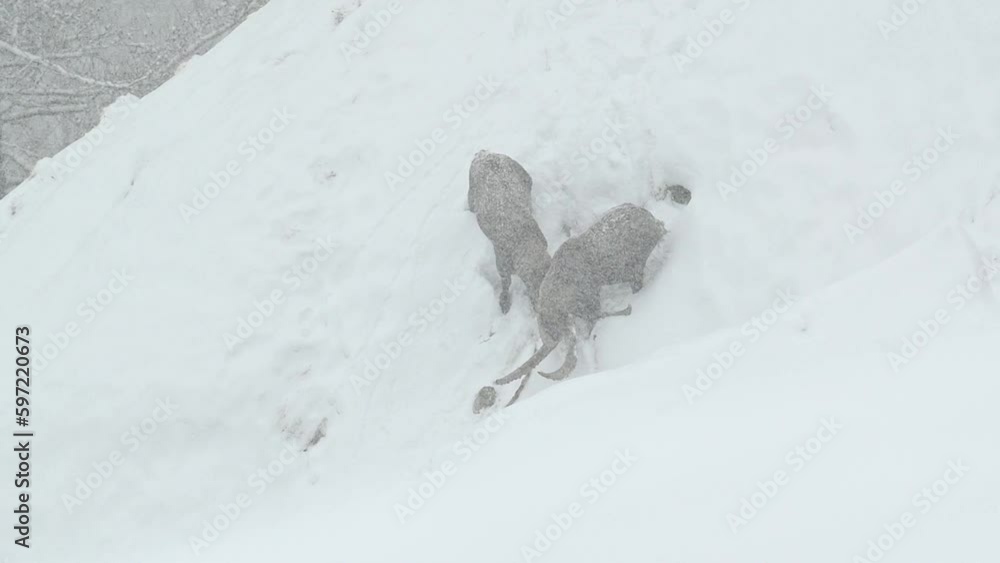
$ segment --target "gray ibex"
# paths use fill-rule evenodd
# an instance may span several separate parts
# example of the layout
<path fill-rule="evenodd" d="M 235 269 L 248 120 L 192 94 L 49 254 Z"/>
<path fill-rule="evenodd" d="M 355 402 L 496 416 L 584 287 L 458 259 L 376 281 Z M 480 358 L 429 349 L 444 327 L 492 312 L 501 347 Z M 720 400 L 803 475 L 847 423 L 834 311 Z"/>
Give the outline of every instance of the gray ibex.
<path fill-rule="evenodd" d="M 516 274 L 526 286 L 533 307 L 537 306 L 538 292 L 551 261 L 545 237 L 533 216 L 531 198 L 532 179 L 522 166 L 506 155 L 479 151 L 470 166 L 468 201 L 469 209 L 475 214 L 480 228 L 493 245 L 497 269 L 501 280 L 499 303 L 502 313 L 507 314 L 511 304 L 510 289 L 511 275 Z"/>
<path fill-rule="evenodd" d="M 554 372 L 540 374 L 550 379 L 561 380 L 572 371 L 576 363 L 573 316 L 585 322 L 584 336 L 588 336 L 596 321 L 607 316 L 630 315 L 631 306 L 613 313 L 601 313 L 600 290 L 602 286 L 629 282 L 634 293 L 642 288 L 645 264 L 652 251 L 667 232 L 662 223 L 646 210 L 630 204 L 624 204 L 610 210 L 595 224 L 579 236 L 568 239 L 555 253 L 551 266 L 541 285 L 537 309 L 539 330 L 542 341 L 542 347 L 521 366 L 505 377 L 495 380 L 495 384 L 502 385 L 521 379 L 521 383 L 508 405 L 516 401 L 527 382 L 533 369 L 540 363 L 564 340 L 569 343 L 567 353 L 562 366 Z M 474 405 L 475 413 L 492 405 L 496 396 L 495 389 L 489 386 L 481 389 Z"/>

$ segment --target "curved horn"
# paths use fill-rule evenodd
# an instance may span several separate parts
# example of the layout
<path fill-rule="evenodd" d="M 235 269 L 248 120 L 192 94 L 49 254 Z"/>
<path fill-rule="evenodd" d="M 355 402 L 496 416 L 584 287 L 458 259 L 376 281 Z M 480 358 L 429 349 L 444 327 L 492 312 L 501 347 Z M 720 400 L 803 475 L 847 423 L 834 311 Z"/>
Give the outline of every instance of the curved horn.
<path fill-rule="evenodd" d="M 540 375 L 552 380 L 561 380 L 570 374 L 575 367 L 577 358 L 576 357 L 575 348 L 576 340 L 575 336 L 571 336 L 568 340 L 568 349 L 562 366 L 555 371 L 547 373 L 543 372 L 539 372 Z"/>
<path fill-rule="evenodd" d="M 515 370 L 506 376 L 495 380 L 495 384 L 504 385 L 525 377 L 531 373 L 531 370 L 544 360 L 555 348 L 558 344 L 558 341 L 550 343 L 543 343 L 543 346 L 531 357 L 523 364 Z"/>
<path fill-rule="evenodd" d="M 517 401 L 526 385 L 527 382 L 530 378 L 531 372 L 529 371 L 522 379 L 520 384 L 516 390 L 510 401 L 505 406 L 510 406 Z"/>

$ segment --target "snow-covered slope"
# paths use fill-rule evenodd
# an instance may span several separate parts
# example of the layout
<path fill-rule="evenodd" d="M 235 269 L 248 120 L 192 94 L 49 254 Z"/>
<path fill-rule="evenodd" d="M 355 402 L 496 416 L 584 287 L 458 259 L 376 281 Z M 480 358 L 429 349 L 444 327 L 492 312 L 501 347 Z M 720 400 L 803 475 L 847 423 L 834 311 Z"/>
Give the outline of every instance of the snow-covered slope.
<path fill-rule="evenodd" d="M 954 4 L 870 2 L 645 1 L 317 2 L 274 1 L 154 93 L 108 110 L 103 137 L 82 140 L 39 166 L 32 178 L 0 203 L 3 326 L 30 325 L 34 335 L 32 552 L 10 551 L 12 561 L 339 561 L 383 563 L 461 561 L 811 562 L 871 560 L 933 562 L 994 561 L 1000 554 L 994 536 L 1000 513 L 1000 383 L 995 376 L 999 311 L 986 263 L 1000 265 L 1000 205 L 998 199 L 1000 7 L 984 0 Z M 537 217 L 553 249 L 622 201 L 646 205 L 671 228 L 665 258 L 632 302 L 634 315 L 600 322 L 572 380 L 555 385 L 536 377 L 517 406 L 473 417 L 474 392 L 527 358 L 538 336 L 520 285 L 506 317 L 497 310 L 492 250 L 465 206 L 468 164 L 480 148 L 510 154 L 533 175 Z M 686 209 L 655 199 L 658 188 L 678 182 L 694 192 Z"/>

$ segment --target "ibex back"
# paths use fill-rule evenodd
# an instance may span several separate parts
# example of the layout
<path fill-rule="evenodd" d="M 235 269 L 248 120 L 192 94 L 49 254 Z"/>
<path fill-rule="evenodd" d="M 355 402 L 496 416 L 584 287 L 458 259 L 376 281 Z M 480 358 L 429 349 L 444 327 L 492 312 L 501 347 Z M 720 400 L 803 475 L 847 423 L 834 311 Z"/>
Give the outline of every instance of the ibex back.
<path fill-rule="evenodd" d="M 516 274 L 524 283 L 533 306 L 537 303 L 539 289 L 551 261 L 545 237 L 532 214 L 531 193 L 532 179 L 522 166 L 506 155 L 479 151 L 470 166 L 468 200 L 469 208 L 476 216 L 480 228 L 493 245 L 497 269 L 501 280 L 499 303 L 502 312 L 507 313 L 511 304 L 510 289 L 511 275 Z"/>

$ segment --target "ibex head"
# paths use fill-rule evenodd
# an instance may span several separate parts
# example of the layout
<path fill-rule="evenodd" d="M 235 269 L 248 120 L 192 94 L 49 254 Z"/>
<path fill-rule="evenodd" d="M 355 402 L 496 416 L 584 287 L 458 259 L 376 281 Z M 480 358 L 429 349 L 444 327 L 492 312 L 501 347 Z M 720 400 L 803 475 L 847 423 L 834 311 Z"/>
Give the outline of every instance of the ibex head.
<path fill-rule="evenodd" d="M 561 380 L 570 374 L 576 365 L 575 344 L 576 340 L 571 328 L 568 324 L 570 319 L 568 315 L 547 318 L 543 311 L 540 315 L 539 325 L 542 333 L 543 346 L 520 366 L 509 374 L 494 381 L 494 385 L 505 385 L 520 379 L 521 382 L 507 406 L 511 405 L 518 400 L 529 379 L 532 372 L 558 345 L 569 334 L 569 343 L 567 354 L 561 367 L 550 373 L 538 372 L 544 377 L 554 380 Z M 481 388 L 472 407 L 475 414 L 495 404 L 496 399 L 496 389 L 491 386 Z"/>

